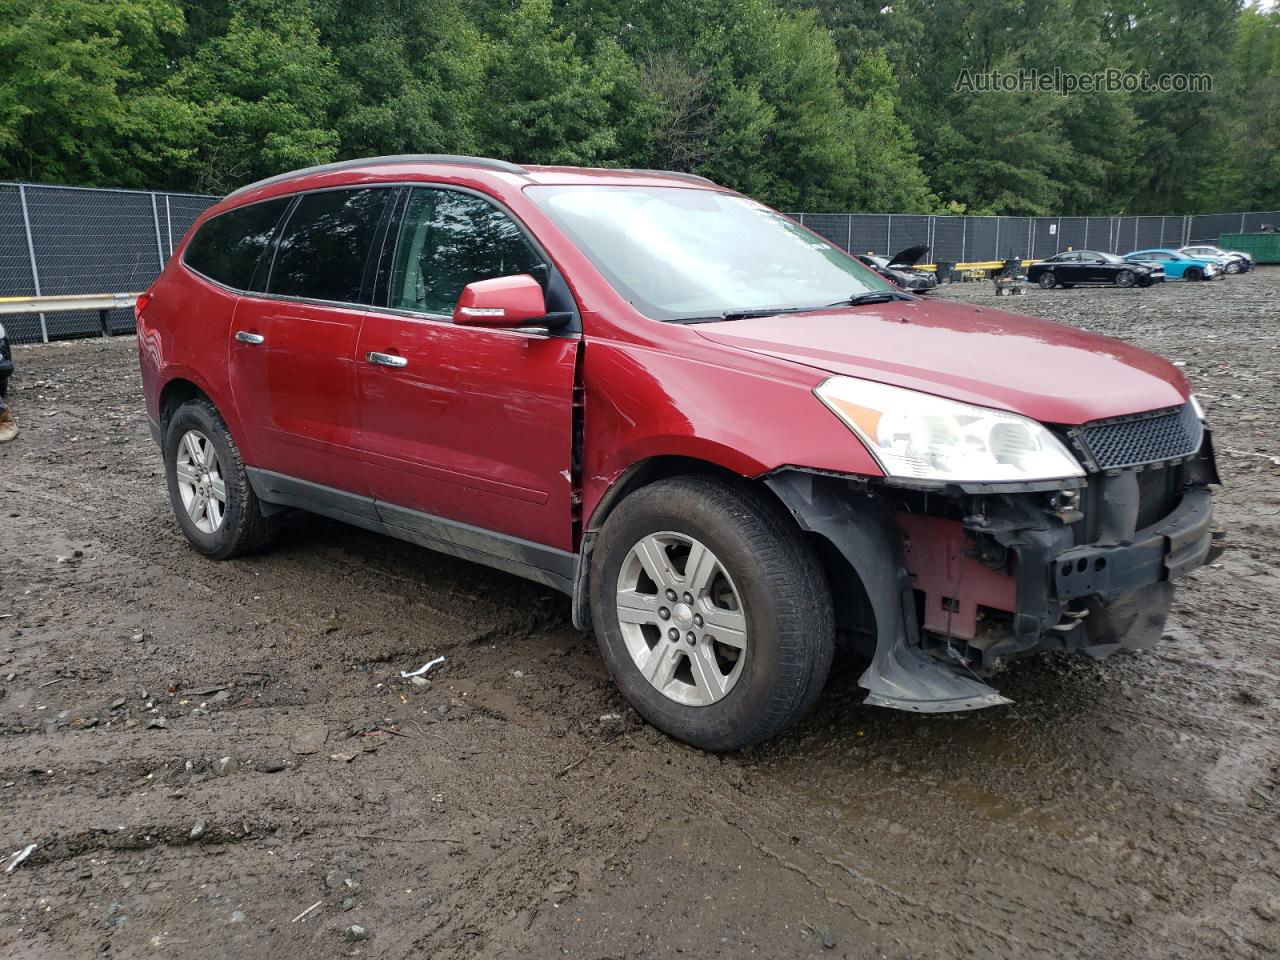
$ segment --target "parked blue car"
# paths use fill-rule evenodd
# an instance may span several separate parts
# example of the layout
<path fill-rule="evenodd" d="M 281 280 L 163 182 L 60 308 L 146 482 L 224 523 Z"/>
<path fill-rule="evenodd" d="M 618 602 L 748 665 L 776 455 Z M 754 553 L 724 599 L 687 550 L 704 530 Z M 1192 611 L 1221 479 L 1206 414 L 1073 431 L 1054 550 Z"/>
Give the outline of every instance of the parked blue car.
<path fill-rule="evenodd" d="M 1224 268 L 1216 258 L 1194 258 L 1186 256 L 1173 249 L 1156 248 L 1136 251 L 1124 255 L 1124 260 L 1151 265 L 1157 264 L 1163 267 L 1167 278 L 1171 279 L 1200 280 L 1209 280 L 1225 276 Z"/>

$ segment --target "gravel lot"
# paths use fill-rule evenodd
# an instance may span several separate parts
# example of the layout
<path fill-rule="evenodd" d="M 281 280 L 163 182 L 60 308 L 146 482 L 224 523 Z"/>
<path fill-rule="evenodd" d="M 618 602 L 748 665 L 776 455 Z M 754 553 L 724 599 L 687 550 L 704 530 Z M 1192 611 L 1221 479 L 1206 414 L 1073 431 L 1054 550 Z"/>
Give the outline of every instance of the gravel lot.
<path fill-rule="evenodd" d="M 0 453 L 0 857 L 39 844 L 0 884 L 0 957 L 533 957 L 1244 958 L 1280 955 L 1280 540 L 1280 267 L 1216 283 L 1043 292 L 996 302 L 987 284 L 955 285 L 940 293 L 1062 320 L 1131 340 L 1185 364 L 1209 410 L 1227 483 L 1218 506 L 1229 552 L 1183 584 L 1165 643 L 1151 653 L 1096 662 L 1044 659 L 1018 665 L 998 682 L 1017 704 L 966 715 L 918 716 L 861 707 L 851 671 L 836 676 L 813 717 L 788 737 L 736 756 L 710 757 L 669 741 L 641 724 L 617 697 L 589 638 L 571 629 L 564 597 L 500 574 L 315 518 L 299 518 L 268 554 L 217 565 L 188 551 L 172 518 L 141 406 L 134 345 L 128 338 L 18 348 L 11 399 L 24 434 Z M 398 676 L 441 654 L 448 662 L 420 687 Z"/>

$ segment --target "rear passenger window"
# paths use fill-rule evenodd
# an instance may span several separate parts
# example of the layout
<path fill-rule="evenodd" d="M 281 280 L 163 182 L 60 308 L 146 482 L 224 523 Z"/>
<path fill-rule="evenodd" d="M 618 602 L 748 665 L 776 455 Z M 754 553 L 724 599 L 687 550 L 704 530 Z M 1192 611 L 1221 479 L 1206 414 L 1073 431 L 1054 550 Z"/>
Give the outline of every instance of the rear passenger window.
<path fill-rule="evenodd" d="M 241 207 L 213 217 L 202 225 L 186 249 L 183 259 L 190 268 L 211 279 L 230 287 L 241 290 L 251 290 L 255 268 L 269 247 L 276 226 L 292 198 L 286 197 Z"/>
<path fill-rule="evenodd" d="M 414 189 L 404 215 L 396 248 L 388 306 L 396 309 L 450 316 L 464 287 L 475 281 L 519 274 L 532 274 L 546 290 L 549 269 L 514 221 L 504 212 L 482 198 L 448 189 Z"/>
<path fill-rule="evenodd" d="M 363 274 L 377 225 L 393 191 L 387 188 L 363 188 L 348 190 L 332 190 L 302 195 L 283 229 L 271 271 L 269 292 L 277 295 L 349 303 L 360 302 Z"/>

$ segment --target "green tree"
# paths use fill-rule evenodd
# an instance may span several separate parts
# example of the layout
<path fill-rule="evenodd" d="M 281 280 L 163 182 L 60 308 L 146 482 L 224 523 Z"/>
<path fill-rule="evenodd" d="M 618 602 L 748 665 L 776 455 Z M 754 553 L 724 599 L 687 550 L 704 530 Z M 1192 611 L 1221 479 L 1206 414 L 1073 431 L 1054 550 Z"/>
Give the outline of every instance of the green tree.
<path fill-rule="evenodd" d="M 1127 208 L 1136 213 L 1192 212 L 1205 209 L 1209 198 L 1205 175 L 1225 145 L 1219 121 L 1230 108 L 1229 58 L 1241 0 L 1120 0 L 1109 5 L 1110 47 L 1133 71 L 1144 71 L 1152 75 L 1201 74 L 1213 77 L 1213 90 L 1207 92 L 1153 91 L 1135 93 L 1134 108 L 1143 128 L 1136 152 L 1139 177 Z"/>
<path fill-rule="evenodd" d="M 483 105 L 476 123 L 481 147 L 489 155 L 525 162 L 559 164 L 595 164 L 614 157 L 618 142 L 612 115 L 613 74 L 627 65 L 612 45 L 603 44 L 590 60 L 578 49 L 575 35 L 555 23 L 551 0 L 521 0 L 515 8 L 497 18 L 498 37 L 490 41 Z"/>
<path fill-rule="evenodd" d="M 138 186 L 173 184 L 171 171 L 188 157 L 195 124 L 194 112 L 165 90 L 166 62 L 162 54 L 163 40 L 181 35 L 185 27 L 177 0 L 120 0 L 108 4 L 91 0 L 8 0 L 0 17 L 0 177 L 61 183 Z"/>
<path fill-rule="evenodd" d="M 1210 209 L 1280 209 L 1280 10 L 1248 8 L 1241 15 L 1227 73 L 1229 85 L 1225 90 L 1225 108 L 1220 115 L 1216 139 L 1218 156 L 1206 176 L 1209 187 L 1207 204 Z"/>
<path fill-rule="evenodd" d="M 225 32 L 207 39 L 174 78 L 170 86 L 173 95 L 183 97 L 200 112 L 201 128 L 198 145 L 187 166 L 194 188 L 222 193 L 253 179 L 336 158 L 339 139 L 334 124 L 341 81 L 330 52 L 323 46 L 307 0 L 233 0 Z"/>
<path fill-rule="evenodd" d="M 456 0 L 317 0 L 315 18 L 323 47 L 331 51 L 342 82 L 334 95 L 340 156 L 346 157 L 415 152 L 468 153 L 476 151 L 475 117 L 482 101 L 486 48 L 480 30 L 469 21 Z"/>

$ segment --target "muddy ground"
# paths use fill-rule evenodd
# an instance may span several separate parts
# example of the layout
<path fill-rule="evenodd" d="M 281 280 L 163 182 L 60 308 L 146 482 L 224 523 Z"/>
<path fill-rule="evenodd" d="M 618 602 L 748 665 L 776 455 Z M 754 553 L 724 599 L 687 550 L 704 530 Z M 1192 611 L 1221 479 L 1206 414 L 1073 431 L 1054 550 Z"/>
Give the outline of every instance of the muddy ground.
<path fill-rule="evenodd" d="M 1276 956 L 1280 948 L 1280 394 L 1280 267 L 1217 283 L 1134 290 L 1031 291 L 1013 307 L 1120 336 L 1184 363 L 1210 411 L 1228 484 L 1218 503 L 1230 551 L 1183 584 L 1166 640 L 1155 652 L 1096 662 L 1044 659 L 1016 666 L 997 684 L 1017 705 L 962 715 L 918 716 L 862 707 L 852 674 L 837 676 L 812 717 L 791 735 L 736 756 L 712 757 L 671 742 L 640 723 L 616 695 L 589 638 L 572 630 L 564 597 L 501 574 L 319 519 L 297 519 L 268 554 L 214 564 L 188 550 L 171 515 L 142 409 L 133 343 L 127 338 L 17 348 L 12 400 L 24 432 L 0 453 L 0 856 L 39 845 L 0 881 L 0 957 L 469 957 L 1224 958 Z M 398 672 L 446 656 L 427 689 L 401 679 Z M 943 293 L 995 305 L 986 284 Z"/>

